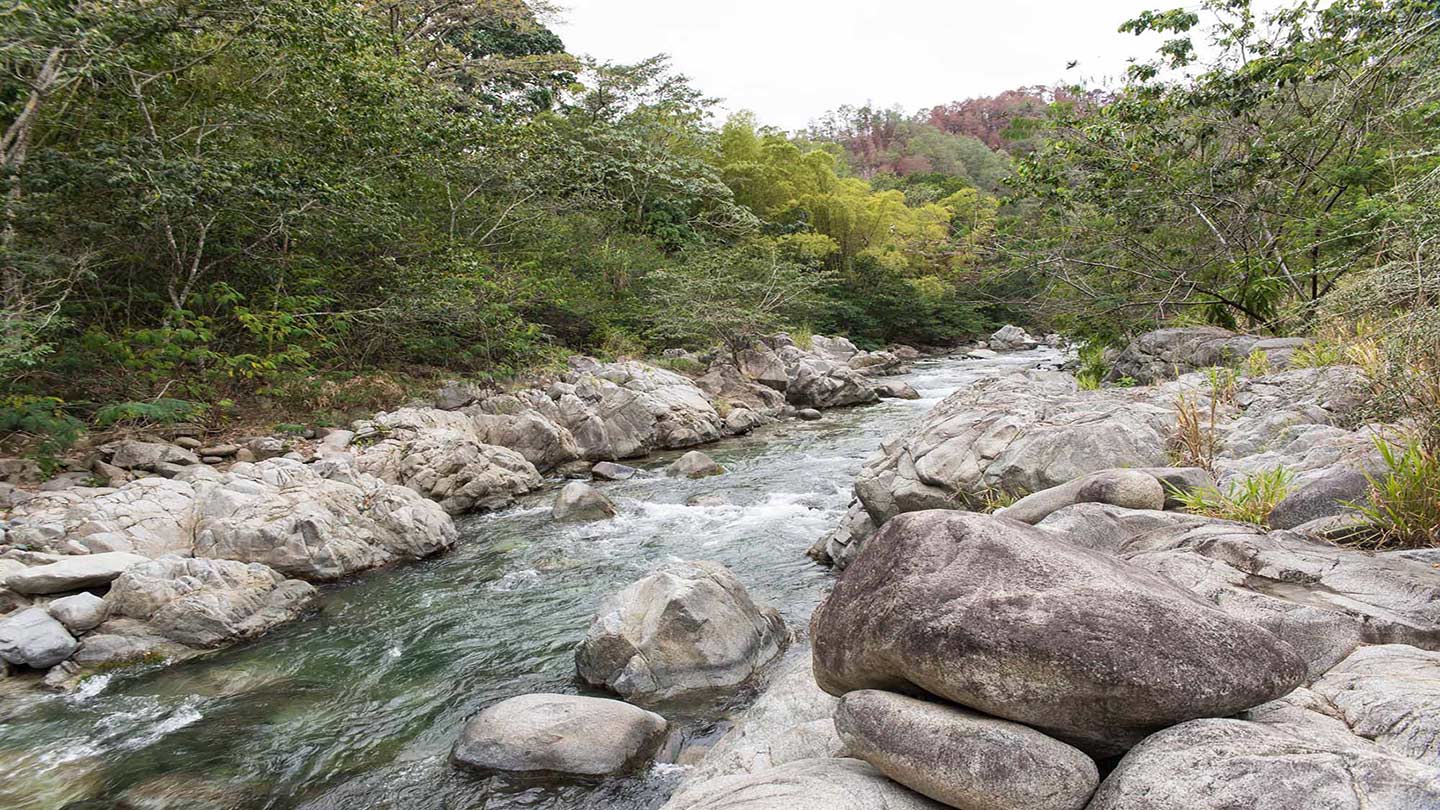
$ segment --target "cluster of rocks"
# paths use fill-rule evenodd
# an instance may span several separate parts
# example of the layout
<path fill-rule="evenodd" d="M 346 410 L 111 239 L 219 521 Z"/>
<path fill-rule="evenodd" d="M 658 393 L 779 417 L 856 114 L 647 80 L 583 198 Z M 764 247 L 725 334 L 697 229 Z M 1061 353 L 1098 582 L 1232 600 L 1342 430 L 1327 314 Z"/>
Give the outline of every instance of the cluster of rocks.
<path fill-rule="evenodd" d="M 1221 328 L 1199 326 L 1166 328 L 1142 334 L 1129 343 L 1126 348 L 1106 358 L 1110 368 L 1106 379 L 1112 382 L 1127 378 L 1139 384 L 1147 385 L 1178 377 L 1195 370 L 1213 367 L 1231 367 L 1241 364 L 1257 352 L 1265 357 L 1265 366 L 1276 371 L 1285 370 L 1296 350 L 1309 343 L 1305 338 L 1265 338 L 1237 334 Z"/>
<path fill-rule="evenodd" d="M 758 343 L 739 363 L 717 359 L 698 380 L 641 362 L 572 358 L 569 371 L 546 387 L 498 394 L 464 383 L 447 384 L 432 403 L 404 407 L 340 428 L 292 438 L 265 436 L 207 445 L 199 426 L 171 425 L 167 435 L 147 435 L 98 446 L 72 470 L 34 490 L 5 483 L 0 500 L 0 660 L 22 669 L 51 670 L 47 683 L 71 684 L 83 670 L 133 661 L 171 660 L 252 636 L 303 613 L 314 601 L 311 583 L 333 581 L 380 565 L 437 554 L 455 542 L 454 514 L 501 508 L 544 485 L 546 473 L 617 481 L 637 473 L 616 461 L 713 442 L 785 416 L 820 418 L 816 409 L 873 402 L 879 396 L 913 396 L 907 385 L 871 382 L 871 376 L 904 371 L 915 349 L 863 353 L 844 338 L 816 337 L 809 351 L 782 334 Z M 617 507 L 596 489 L 575 481 L 558 493 L 553 512 L 558 521 L 592 521 L 614 516 Z M 724 472 L 711 458 L 695 450 L 671 464 L 668 474 L 697 478 Z M 5 463 L 0 474 L 20 479 L 35 471 L 19 461 Z"/>
<path fill-rule="evenodd" d="M 1353 423 L 1364 394 L 1360 369 L 1333 365 L 1238 379 L 1232 391 L 1216 392 L 1204 372 L 1194 372 L 1160 385 L 1082 390 L 1068 372 L 1029 369 L 987 379 L 943 399 L 913 430 L 887 439 L 863 467 L 854 486 L 855 499 L 840 526 L 810 551 L 815 559 L 844 568 L 879 525 L 901 513 L 930 509 L 983 509 L 999 501 L 1020 498 L 1005 514 L 1032 523 L 1058 508 L 1079 501 L 1099 501 L 1140 508 L 1174 508 L 1177 491 L 1226 488 L 1242 478 L 1282 467 L 1292 475 L 1291 494 L 1276 508 L 1271 524 L 1307 533 L 1334 534 L 1352 525 L 1350 504 L 1368 498 L 1368 478 L 1383 467 L 1376 440 L 1391 434 L 1386 426 Z M 1208 415 L 1213 395 L 1215 452 L 1207 470 L 1177 466 L 1177 408 L 1186 400 Z M 1152 476 L 1161 485 L 1146 484 L 1140 475 Z"/>
<path fill-rule="evenodd" d="M 513 777 L 596 777 L 626 772 L 647 765 L 665 738 L 669 723 L 662 715 L 631 703 L 659 707 L 673 701 L 720 693 L 748 681 L 780 654 L 790 636 L 776 610 L 757 605 L 732 572 L 716 562 L 700 561 L 667 564 L 603 601 L 576 650 L 576 671 L 582 682 L 617 695 L 625 700 L 550 694 L 519 695 L 491 705 L 467 721 L 453 747 L 451 759 L 457 766 L 483 774 Z"/>
<path fill-rule="evenodd" d="M 1348 426 L 1356 398 L 1353 368 L 1294 370 L 1243 382 L 1218 406 L 1220 455 L 1210 471 L 1169 466 L 1167 442 L 1176 395 L 1205 396 L 1198 375 L 1150 388 L 1081 392 L 1061 374 L 1030 372 L 981 384 L 940 404 L 922 426 L 885 444 L 857 483 L 856 516 L 813 552 L 847 568 L 811 620 L 812 667 L 797 666 L 756 703 L 693 769 L 665 810 L 757 810 L 779 806 L 983 810 L 1179 810 L 1335 807 L 1427 808 L 1440 806 L 1440 557 L 1425 551 L 1368 553 L 1327 543 L 1322 524 L 1347 510 L 1346 483 L 1373 461 L 1375 428 Z M 1295 471 L 1297 489 L 1270 517 L 1299 530 L 1271 529 L 1173 511 L 1176 491 L 1219 484 L 1280 462 Z M 986 495 L 1009 483 L 1028 495 L 991 514 L 980 513 Z"/>

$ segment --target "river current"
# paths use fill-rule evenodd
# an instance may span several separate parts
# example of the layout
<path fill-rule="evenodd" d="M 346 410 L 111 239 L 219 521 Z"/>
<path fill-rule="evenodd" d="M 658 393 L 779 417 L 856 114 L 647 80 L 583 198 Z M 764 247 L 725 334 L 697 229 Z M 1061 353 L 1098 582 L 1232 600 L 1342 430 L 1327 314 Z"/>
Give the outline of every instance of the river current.
<path fill-rule="evenodd" d="M 724 733 L 720 715 L 754 697 L 753 690 L 708 703 L 659 707 L 677 730 L 660 763 L 635 776 L 562 787 L 505 784 L 455 770 L 446 763 L 449 749 L 466 718 L 498 699 L 531 692 L 588 692 L 575 681 L 573 652 L 600 600 L 668 560 L 711 558 L 731 568 L 759 603 L 772 605 L 801 633 L 833 575 L 804 556 L 808 546 L 835 526 L 848 503 L 854 476 L 883 439 L 913 424 L 942 397 L 983 377 L 1055 358 L 1039 350 L 986 360 L 930 359 L 899 379 L 916 387 L 922 399 L 831 411 L 819 422 L 786 421 L 704 449 L 729 470 L 724 476 L 691 481 L 664 477 L 660 472 L 678 453 L 658 454 L 637 463 L 646 473 L 629 481 L 598 485 L 620 508 L 614 520 L 578 526 L 557 525 L 549 519 L 550 489 L 498 513 L 462 519 L 458 546 L 445 556 L 373 572 L 323 589 L 318 613 L 244 645 L 171 667 L 138 668 L 91 678 L 75 694 L 10 697 L 0 702 L 0 807 L 19 810 L 110 808 L 212 810 L 510 810 L 514 808 L 657 808 L 684 774 L 674 752 Z"/>

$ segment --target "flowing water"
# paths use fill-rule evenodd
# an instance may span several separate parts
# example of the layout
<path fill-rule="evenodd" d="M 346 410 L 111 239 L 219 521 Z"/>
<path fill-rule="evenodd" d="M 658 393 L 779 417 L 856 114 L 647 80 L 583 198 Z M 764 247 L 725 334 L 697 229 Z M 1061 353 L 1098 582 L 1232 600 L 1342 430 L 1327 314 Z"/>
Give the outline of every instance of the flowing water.
<path fill-rule="evenodd" d="M 725 476 L 693 481 L 667 478 L 658 473 L 677 453 L 646 458 L 643 477 L 601 486 L 620 508 L 616 520 L 575 527 L 549 521 L 549 491 L 504 512 L 462 520 L 458 547 L 443 557 L 377 571 L 323 590 L 318 614 L 227 651 L 167 668 L 130 670 L 90 679 L 73 695 L 11 699 L 0 706 L 0 806 L 15 810 L 62 808 L 263 808 L 436 810 L 534 808 L 653 808 L 662 804 L 684 768 L 660 763 L 638 776 L 564 787 L 509 785 L 456 771 L 447 765 L 448 750 L 465 719 L 497 699 L 529 692 L 584 692 L 574 679 L 573 650 L 600 599 L 670 559 L 713 559 L 731 567 L 758 602 L 778 607 L 791 627 L 803 628 L 832 576 L 803 553 L 843 514 L 858 467 L 885 437 L 915 422 L 941 397 L 982 377 L 1055 359 L 1041 350 L 984 361 L 925 360 L 904 378 L 923 398 L 827 412 L 822 422 L 786 422 L 705 449 L 729 470 Z M 741 694 L 730 701 L 664 708 L 677 732 L 669 750 L 719 735 L 718 715 L 754 695 Z M 719 496 L 725 503 L 687 504 L 699 495 Z"/>

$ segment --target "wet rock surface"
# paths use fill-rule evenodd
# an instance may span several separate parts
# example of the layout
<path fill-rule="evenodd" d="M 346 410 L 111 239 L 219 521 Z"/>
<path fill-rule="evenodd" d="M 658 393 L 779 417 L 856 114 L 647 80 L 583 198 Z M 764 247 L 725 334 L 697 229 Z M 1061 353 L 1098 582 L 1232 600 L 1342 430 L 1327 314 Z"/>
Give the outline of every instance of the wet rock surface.
<path fill-rule="evenodd" d="M 489 707 L 467 722 L 451 752 L 452 763 L 483 773 L 496 773 L 534 777 L 555 776 L 597 777 L 618 774 L 640 767 L 649 759 L 663 739 L 668 724 L 661 715 L 615 700 L 570 695 L 536 694 L 511 698 Z"/>

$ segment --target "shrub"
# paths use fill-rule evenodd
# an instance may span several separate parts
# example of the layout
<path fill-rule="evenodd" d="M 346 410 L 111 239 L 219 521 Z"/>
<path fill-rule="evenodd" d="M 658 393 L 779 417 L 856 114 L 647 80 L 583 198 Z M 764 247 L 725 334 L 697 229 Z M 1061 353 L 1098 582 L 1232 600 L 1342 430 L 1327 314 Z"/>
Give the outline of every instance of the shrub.
<path fill-rule="evenodd" d="M 1271 374 L 1270 357 L 1263 351 L 1255 350 L 1245 359 L 1242 369 L 1243 375 L 1247 377 L 1262 377 Z"/>
<path fill-rule="evenodd" d="M 1440 546 L 1440 455 L 1428 449 L 1417 439 L 1411 439 L 1398 448 L 1378 436 L 1375 442 L 1386 464 L 1385 474 L 1378 476 L 1368 476 L 1370 484 L 1370 504 L 1353 504 L 1365 519 L 1368 529 L 1348 542 L 1373 548 L 1416 548 Z"/>
<path fill-rule="evenodd" d="M 1344 346 L 1327 341 L 1316 341 L 1295 350 L 1290 361 L 1290 367 L 1295 368 L 1318 368 L 1347 362 L 1347 354 Z"/>
<path fill-rule="evenodd" d="M 170 424 L 198 419 L 206 410 L 206 406 L 186 400 L 170 398 L 162 398 L 147 402 L 123 402 L 106 405 L 95 412 L 94 421 L 100 427 L 122 426 L 141 426 L 159 424 Z"/>
<path fill-rule="evenodd" d="M 1196 466 L 1212 472 L 1218 446 L 1218 437 L 1215 429 L 1218 403 L 1212 396 L 1208 409 L 1208 419 L 1195 398 L 1182 394 L 1176 399 L 1177 429 L 1172 441 L 1172 448 L 1175 452 L 1177 462 L 1182 466 Z"/>
<path fill-rule="evenodd" d="M 1088 343 L 1079 350 L 1078 355 L 1080 366 L 1076 373 L 1076 381 L 1081 390 L 1098 390 L 1109 371 L 1109 367 L 1104 358 L 1105 348 L 1103 344 L 1093 342 Z"/>
<path fill-rule="evenodd" d="M 84 424 L 65 412 L 65 403 L 58 398 L 46 397 L 12 396 L 0 398 L 0 437 L 17 438 L 31 450 L 30 455 L 39 463 L 42 473 L 49 476 L 58 468 L 60 455 L 84 433 Z"/>
<path fill-rule="evenodd" d="M 1268 528 L 1268 516 L 1275 506 L 1289 494 L 1294 474 L 1283 468 L 1277 468 L 1235 480 L 1223 491 L 1215 488 L 1204 488 L 1186 491 L 1171 487 L 1170 494 L 1190 513 L 1223 519 L 1245 522 Z"/>

